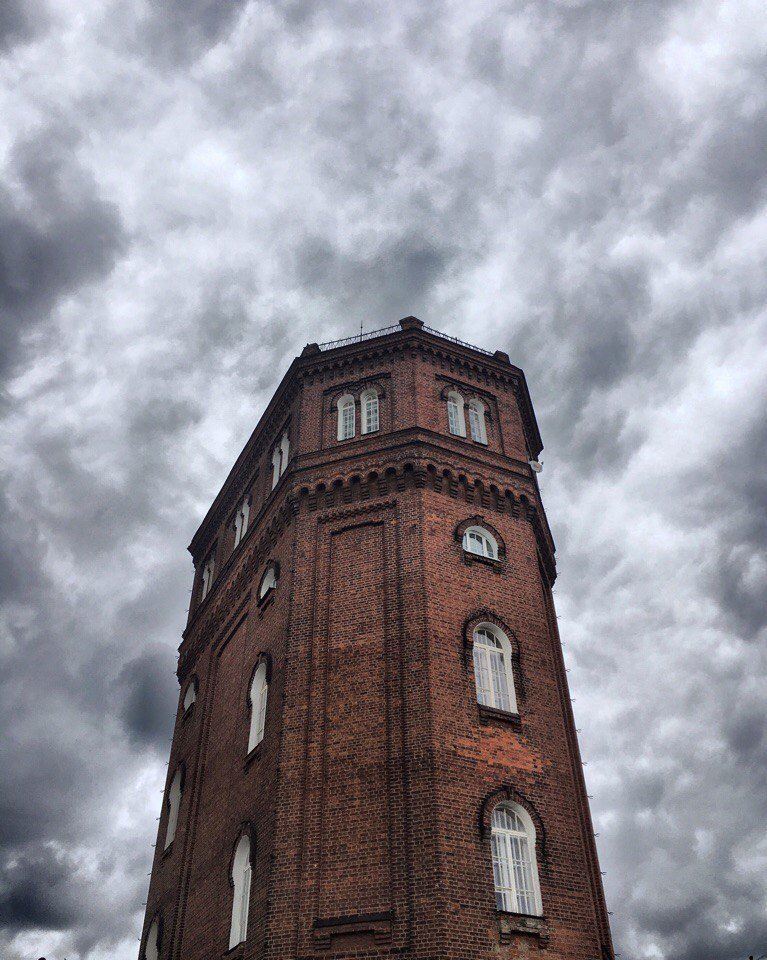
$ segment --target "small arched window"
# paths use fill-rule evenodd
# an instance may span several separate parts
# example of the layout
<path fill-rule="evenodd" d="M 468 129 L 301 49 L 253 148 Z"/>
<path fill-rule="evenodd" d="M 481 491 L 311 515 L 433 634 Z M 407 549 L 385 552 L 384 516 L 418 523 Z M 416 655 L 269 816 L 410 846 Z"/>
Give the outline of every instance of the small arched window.
<path fill-rule="evenodd" d="M 246 533 L 248 528 L 249 514 L 249 498 L 245 497 L 235 513 L 234 522 L 234 547 L 236 548 L 242 540 Z"/>
<path fill-rule="evenodd" d="M 464 400 L 460 393 L 456 391 L 449 391 L 447 399 L 447 408 L 449 432 L 454 435 L 462 437 L 466 437 L 466 430 L 464 412 Z"/>
<path fill-rule="evenodd" d="M 480 704 L 508 712 L 516 713 L 517 705 L 513 679 L 511 656 L 512 652 L 510 641 L 503 632 L 492 624 L 484 623 L 478 625 L 474 630 L 473 654 L 477 699 Z"/>
<path fill-rule="evenodd" d="M 167 801 L 168 813 L 164 846 L 164 849 L 168 849 L 174 839 L 177 826 L 183 786 L 183 772 L 181 767 L 177 767 L 168 792 Z"/>
<path fill-rule="evenodd" d="M 379 431 L 379 399 L 376 390 L 371 388 L 363 392 L 360 399 L 361 405 L 362 429 L 363 434 L 373 433 Z"/>
<path fill-rule="evenodd" d="M 498 559 L 498 545 L 496 540 L 490 532 L 483 527 L 475 526 L 467 528 L 463 536 L 462 546 L 465 551 L 480 556 L 496 560 Z"/>
<path fill-rule="evenodd" d="M 472 399 L 469 403 L 469 417 L 472 440 L 478 443 L 487 444 L 487 439 L 485 413 L 485 408 L 482 402 L 477 399 Z"/>
<path fill-rule="evenodd" d="M 143 960 L 158 960 L 159 956 L 160 940 L 160 922 L 157 916 L 152 921 L 148 930 L 143 953 Z"/>
<path fill-rule="evenodd" d="M 232 867 L 233 900 L 229 947 L 231 949 L 246 940 L 247 933 L 251 880 L 251 863 L 250 838 L 244 833 L 238 841 L 235 851 Z"/>
<path fill-rule="evenodd" d="M 337 405 L 338 413 L 337 438 L 341 440 L 349 439 L 355 437 L 355 422 L 356 418 L 355 399 L 351 394 L 346 394 L 338 399 Z"/>
<path fill-rule="evenodd" d="M 268 689 L 267 672 L 267 665 L 263 660 L 254 673 L 249 692 L 250 709 L 251 713 L 248 744 L 248 754 L 261 742 L 264 736 Z"/>
<path fill-rule="evenodd" d="M 215 567 L 214 551 L 211 552 L 203 565 L 201 580 L 201 600 L 205 598 L 209 592 L 211 588 L 213 580 Z"/>
<path fill-rule="evenodd" d="M 493 812 L 491 822 L 491 840 L 494 881 L 497 910 L 539 916 L 542 910 L 535 846 L 535 828 L 531 817 L 523 807 L 510 801 L 497 805 Z"/>
<path fill-rule="evenodd" d="M 185 715 L 195 702 L 197 693 L 197 685 L 196 678 L 194 678 L 188 683 L 183 702 L 183 711 Z"/>
<path fill-rule="evenodd" d="M 269 591 L 275 588 L 277 584 L 277 569 L 275 563 L 270 563 L 265 571 L 259 586 L 258 596 L 259 600 L 263 599 Z"/>

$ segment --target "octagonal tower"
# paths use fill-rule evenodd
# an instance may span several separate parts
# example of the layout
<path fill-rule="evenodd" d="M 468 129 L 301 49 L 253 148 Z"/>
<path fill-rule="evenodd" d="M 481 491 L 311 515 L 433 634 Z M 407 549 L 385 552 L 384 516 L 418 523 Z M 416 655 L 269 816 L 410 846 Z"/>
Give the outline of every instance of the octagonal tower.
<path fill-rule="evenodd" d="M 532 955 L 561 960 L 607 960 L 614 957 L 551 593 L 555 574 L 554 549 L 533 469 L 542 446 L 523 373 L 501 351 L 491 354 L 446 337 L 410 316 L 395 327 L 332 344 L 307 346 L 289 369 L 191 543 L 196 579 L 178 667 L 181 690 L 140 955 L 151 960 L 209 960 L 220 956 L 272 960 L 391 956 L 437 960 L 504 960 Z"/>

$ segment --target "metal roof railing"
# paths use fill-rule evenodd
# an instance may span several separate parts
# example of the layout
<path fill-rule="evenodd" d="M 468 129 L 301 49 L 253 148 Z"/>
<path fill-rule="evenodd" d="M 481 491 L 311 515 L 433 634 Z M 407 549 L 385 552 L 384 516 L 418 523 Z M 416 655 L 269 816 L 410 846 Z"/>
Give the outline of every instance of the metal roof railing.
<path fill-rule="evenodd" d="M 361 342 L 389 334 L 402 331 L 402 327 L 398 324 L 341 339 L 318 344 L 320 350 L 325 351 Z M 460 339 L 446 334 L 436 329 L 426 326 L 422 326 L 424 331 L 447 341 L 460 345 L 489 356 L 494 356 L 493 352 L 469 343 Z"/>

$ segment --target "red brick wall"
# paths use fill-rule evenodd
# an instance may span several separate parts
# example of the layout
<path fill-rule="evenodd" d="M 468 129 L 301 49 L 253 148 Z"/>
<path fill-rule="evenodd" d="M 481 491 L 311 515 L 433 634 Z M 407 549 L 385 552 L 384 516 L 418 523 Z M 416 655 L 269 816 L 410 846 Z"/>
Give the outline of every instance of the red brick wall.
<path fill-rule="evenodd" d="M 582 960 L 611 956 L 609 933 L 549 588 L 552 549 L 534 478 L 526 464 L 533 444 L 524 421 L 515 369 L 415 332 L 303 359 L 282 390 L 285 398 L 259 428 L 195 542 L 199 560 L 216 537 L 223 546 L 216 582 L 207 600 L 193 607 L 181 652 L 179 678 L 199 677 L 200 690 L 192 714 L 178 718 L 169 771 L 183 761 L 187 773 L 176 839 L 168 856 L 157 852 L 148 901 L 147 923 L 160 910 L 164 920 L 163 959 L 197 960 L 226 954 L 231 913 L 230 860 L 241 829 L 252 828 L 255 846 L 248 941 L 235 955 L 266 960 L 318 956 L 388 956 L 484 960 L 535 955 Z M 493 804 L 511 796 L 528 808 L 538 828 L 538 857 L 544 916 L 525 934 L 495 908 L 487 822 Z M 499 717 L 477 707 L 469 624 L 474 614 L 501 623 L 512 641 L 519 718 Z M 233 554 L 223 531 L 259 465 L 263 484 L 272 445 L 287 416 L 291 424 L 291 466 L 277 487 L 253 503 L 249 533 Z M 372 382 L 382 387 L 380 432 L 337 442 L 334 399 L 343 391 L 358 393 Z M 448 436 L 443 392 L 447 383 L 462 383 L 465 397 L 481 395 L 489 411 L 488 447 Z M 259 657 L 269 654 L 272 665 L 265 739 L 247 760 L 248 683 Z M 496 564 L 467 561 L 455 530 L 477 515 L 493 528 L 505 547 L 505 558 Z M 258 604 L 257 587 L 268 560 L 279 560 L 282 577 L 266 604 Z"/>

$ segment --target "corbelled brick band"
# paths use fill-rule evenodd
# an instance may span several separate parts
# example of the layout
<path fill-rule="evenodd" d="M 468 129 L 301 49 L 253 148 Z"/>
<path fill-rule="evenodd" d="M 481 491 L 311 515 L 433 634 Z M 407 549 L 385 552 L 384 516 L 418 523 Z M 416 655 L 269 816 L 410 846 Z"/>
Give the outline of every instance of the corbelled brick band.
<path fill-rule="evenodd" d="M 179 659 L 181 692 L 166 789 L 181 764 L 184 778 L 175 838 L 163 850 L 168 810 L 163 804 L 140 955 L 175 960 L 235 957 L 281 960 L 320 957 L 399 957 L 435 960 L 506 960 L 534 955 L 562 960 L 611 960 L 612 946 L 551 592 L 555 575 L 554 548 L 530 462 L 538 457 L 541 443 L 523 373 L 503 353 L 488 354 L 424 328 L 416 318 L 407 318 L 396 328 L 325 349 L 310 344 L 289 369 L 190 545 L 197 575 Z M 497 910 L 491 850 L 491 818 L 498 803 L 513 803 L 533 825 L 541 910 L 528 914 Z M 504 632 L 517 705 L 513 711 L 478 702 L 473 654 L 474 632 L 480 623 Z M 229 949 L 235 848 L 243 834 L 249 839 L 251 870 L 245 941 Z M 486 437 L 451 435 L 446 404 L 456 393 L 483 412 Z M 251 683 L 260 662 L 266 662 L 267 704 L 263 738 L 248 752 Z M 484 528 L 497 545 L 496 556 L 477 556 L 462 547 L 466 529 Z M 338 400 L 355 396 L 355 436 L 338 440 Z M 378 395 L 378 430 L 363 434 L 360 398 L 370 388 Z M 240 525 L 247 502 L 247 531 L 235 547 L 235 518 Z M 212 560 L 213 579 L 203 598 L 202 568 Z M 266 590 L 262 577 L 272 564 L 277 585 Z M 190 682 L 194 684 L 193 705 L 183 708 Z"/>

